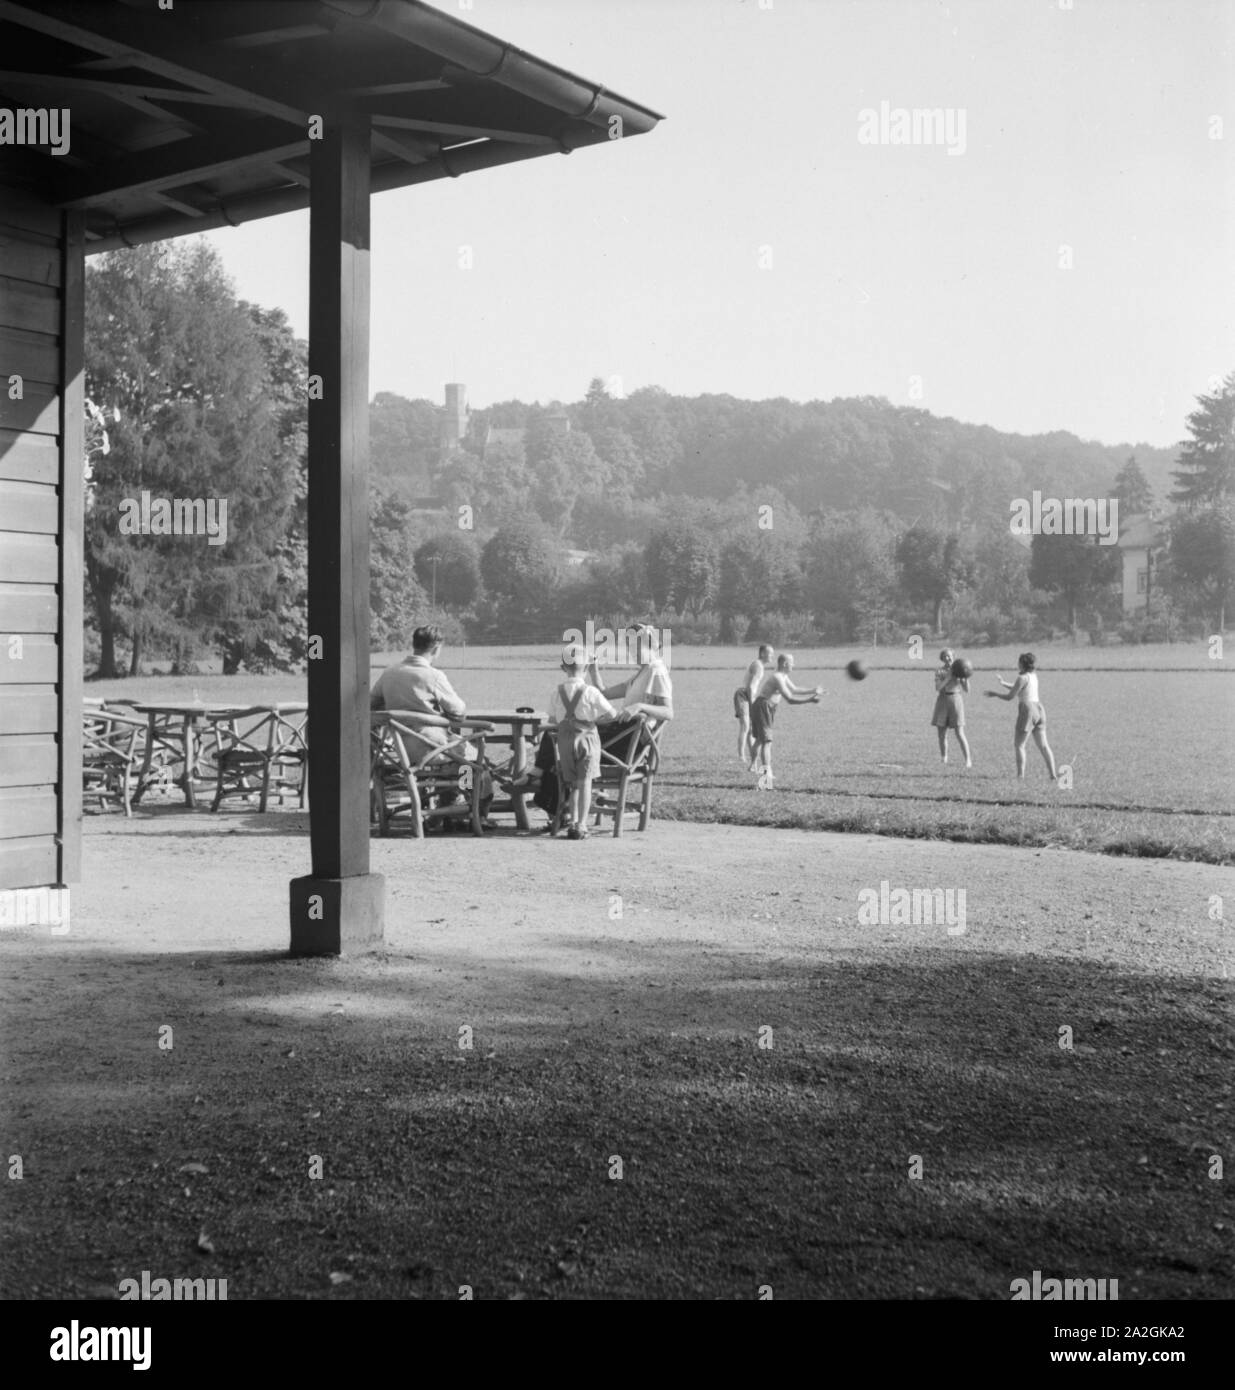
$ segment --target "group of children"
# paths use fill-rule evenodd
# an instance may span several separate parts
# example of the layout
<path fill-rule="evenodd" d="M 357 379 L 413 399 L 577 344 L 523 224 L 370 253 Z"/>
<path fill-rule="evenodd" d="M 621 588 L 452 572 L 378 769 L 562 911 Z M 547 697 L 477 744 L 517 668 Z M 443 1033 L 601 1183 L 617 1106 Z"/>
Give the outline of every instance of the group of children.
<path fill-rule="evenodd" d="M 1028 652 L 1018 656 L 1019 675 L 1012 683 L 999 678 L 1002 691 L 987 690 L 986 697 L 1019 702 L 1014 734 L 1014 748 L 1018 778 L 1024 779 L 1026 771 L 1026 747 L 1031 734 L 1043 757 L 1049 778 L 1055 782 L 1058 776 L 1054 757 L 1047 738 L 1045 710 L 1039 699 L 1035 654 Z M 967 660 L 956 658 L 952 650 L 946 648 L 940 652 L 940 663 L 935 673 L 936 700 L 931 722 L 937 731 L 940 754 L 944 763 L 948 762 L 947 735 L 949 729 L 953 730 L 965 759 L 966 769 L 973 766 L 971 751 L 965 732 L 964 695 L 968 693 L 973 667 Z"/>
<path fill-rule="evenodd" d="M 569 645 L 562 652 L 561 667 L 566 679 L 554 688 L 548 711 L 550 730 L 545 733 L 536 761 L 542 791 L 548 792 L 554 784 L 544 774 L 556 763 L 570 800 L 562 820 L 569 840 L 587 839 L 593 780 L 599 776 L 602 746 L 607 740 L 611 746 L 627 738 L 637 720 L 657 724 L 673 719 L 672 683 L 657 651 L 656 628 L 648 622 L 634 625 L 638 668 L 635 674 L 607 688 L 601 683 L 596 655 L 577 642 Z M 536 803 L 556 813 L 556 795 Z M 617 707 L 610 700 L 621 700 Z"/>
<path fill-rule="evenodd" d="M 743 683 L 734 692 L 734 712 L 739 721 L 738 757 L 750 773 L 757 774 L 757 786 L 764 791 L 774 786 L 771 756 L 774 721 L 777 707 L 782 699 L 791 704 L 820 703 L 823 693 L 822 687 L 807 688 L 798 686 L 790 679 L 795 660 L 789 653 L 782 653 L 777 659 L 776 671 L 766 669 L 774 657 L 773 647 L 766 644 L 760 646 L 758 657 L 748 666 Z"/>
<path fill-rule="evenodd" d="M 749 772 L 758 774 L 757 786 L 766 791 L 774 786 L 771 762 L 772 727 L 777 706 L 782 699 L 791 704 L 818 703 L 822 697 L 822 686 L 810 690 L 792 683 L 793 656 L 780 654 L 775 671 L 767 670 L 775 652 L 765 643 L 746 671 L 742 684 L 733 692 L 734 712 L 739 722 L 737 756 Z M 1013 683 L 999 678 L 1003 690 L 983 692 L 989 697 L 1018 702 L 1014 747 L 1018 777 L 1025 778 L 1027 744 L 1031 735 L 1043 757 L 1050 780 L 1057 781 L 1055 760 L 1047 738 L 1045 710 L 1039 699 L 1035 654 L 1023 652 L 1018 659 L 1019 674 Z M 936 696 L 931 722 L 936 729 L 941 760 L 948 763 L 947 733 L 952 730 L 964 756 L 966 769 L 973 766 L 972 752 L 965 732 L 964 700 L 973 671 L 971 663 L 945 648 L 941 651 L 934 679 Z"/>

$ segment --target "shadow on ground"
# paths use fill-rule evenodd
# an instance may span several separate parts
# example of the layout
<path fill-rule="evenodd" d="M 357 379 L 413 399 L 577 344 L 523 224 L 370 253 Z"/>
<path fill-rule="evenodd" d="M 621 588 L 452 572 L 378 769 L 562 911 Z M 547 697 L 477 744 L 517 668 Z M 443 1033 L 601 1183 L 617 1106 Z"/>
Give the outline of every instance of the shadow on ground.
<path fill-rule="evenodd" d="M 1232 1042 L 1225 984 L 1189 975 L 1159 980 L 1088 961 L 970 951 L 835 951 L 808 961 L 662 938 L 561 937 L 556 969 L 518 958 L 479 960 L 460 929 L 458 944 L 344 960 L 289 961 L 272 952 L 141 953 L 32 942 L 11 953 L 5 989 L 6 1154 L 21 1154 L 23 1177 L 0 1186 L 4 1297 L 103 1296 L 126 1277 L 225 1276 L 230 1298 L 456 1298 L 465 1284 L 479 1297 L 755 1297 L 768 1284 L 777 1298 L 1007 1298 L 1012 1279 L 1032 1276 L 1119 1278 L 1120 1298 L 1214 1299 L 1232 1296 L 1230 1184 L 1212 1179 L 1214 1154 L 1228 1157 Z"/>

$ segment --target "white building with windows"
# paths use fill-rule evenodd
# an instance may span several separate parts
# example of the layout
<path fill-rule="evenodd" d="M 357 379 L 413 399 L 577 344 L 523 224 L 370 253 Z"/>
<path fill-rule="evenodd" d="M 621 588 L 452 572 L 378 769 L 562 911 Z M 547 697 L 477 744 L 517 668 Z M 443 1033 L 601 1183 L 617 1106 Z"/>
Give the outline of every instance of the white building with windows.
<path fill-rule="evenodd" d="M 1121 530 L 1118 542 L 1122 557 L 1122 607 L 1125 614 L 1146 613 L 1151 610 L 1153 596 L 1157 589 L 1156 570 L 1166 541 L 1165 528 L 1161 521 L 1148 514 L 1141 513 L 1129 517 Z"/>

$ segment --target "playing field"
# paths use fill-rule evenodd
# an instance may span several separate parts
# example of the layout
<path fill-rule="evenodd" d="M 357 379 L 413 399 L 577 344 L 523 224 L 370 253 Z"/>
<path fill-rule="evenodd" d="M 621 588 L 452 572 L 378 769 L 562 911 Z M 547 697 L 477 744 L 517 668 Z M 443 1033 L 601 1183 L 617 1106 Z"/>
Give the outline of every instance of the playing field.
<path fill-rule="evenodd" d="M 831 648 L 797 653 L 797 683 L 825 687 L 822 705 L 780 709 L 774 734 L 775 791 L 760 791 L 738 762 L 731 694 L 751 653 L 746 649 L 674 647 L 670 653 L 677 716 L 667 734 L 654 814 L 664 818 L 844 830 L 960 840 L 1068 847 L 1228 863 L 1235 802 L 1235 686 L 1227 662 L 1211 660 L 1203 644 L 1165 647 L 1037 649 L 1050 738 L 1058 765 L 1071 767 L 1071 790 L 1052 787 L 1031 741 L 1027 781 L 1017 783 L 1012 752 L 1013 705 L 984 698 L 980 692 L 1015 674 L 1015 650 L 979 651 L 966 711 L 975 767 L 966 772 L 953 742 L 949 766 L 942 768 L 930 719 L 933 701 L 932 660 L 910 661 L 899 651 L 873 653 Z M 485 648 L 448 649 L 442 662 L 463 698 L 474 706 L 546 705 L 557 674 L 555 648 Z M 194 677 L 92 683 L 89 693 L 213 700 L 303 698 L 303 677 Z M 856 654 L 872 666 L 866 682 L 851 682 L 842 668 Z"/>

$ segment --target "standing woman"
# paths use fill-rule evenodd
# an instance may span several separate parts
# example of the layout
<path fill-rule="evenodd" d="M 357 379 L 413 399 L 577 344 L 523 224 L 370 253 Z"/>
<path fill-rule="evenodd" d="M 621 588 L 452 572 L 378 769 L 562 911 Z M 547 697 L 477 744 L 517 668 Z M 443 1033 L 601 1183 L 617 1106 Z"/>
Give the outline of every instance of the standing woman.
<path fill-rule="evenodd" d="M 1019 675 L 1012 684 L 999 678 L 1003 691 L 985 691 L 987 697 L 1019 701 L 1014 736 L 1014 746 L 1018 777 L 1023 780 L 1026 772 L 1026 746 L 1031 733 L 1044 759 L 1050 779 L 1056 782 L 1058 778 L 1054 757 L 1047 738 L 1045 710 L 1039 699 L 1036 657 L 1033 653 L 1023 653 L 1018 658 Z"/>

